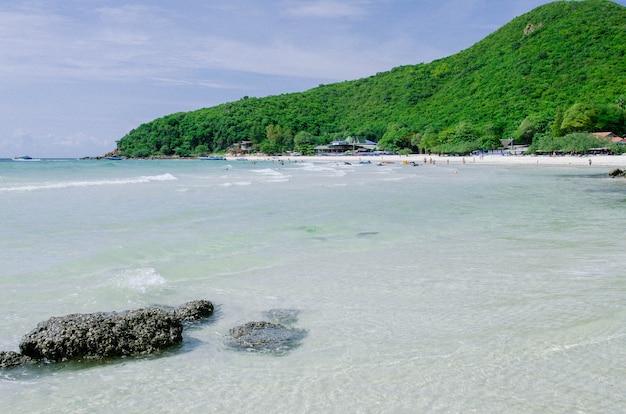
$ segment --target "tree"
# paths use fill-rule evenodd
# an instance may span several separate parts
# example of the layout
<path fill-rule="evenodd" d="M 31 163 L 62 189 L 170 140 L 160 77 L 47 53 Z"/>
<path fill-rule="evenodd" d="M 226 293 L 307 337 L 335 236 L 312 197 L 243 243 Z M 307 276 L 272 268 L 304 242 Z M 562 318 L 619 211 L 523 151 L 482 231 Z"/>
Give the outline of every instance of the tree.
<path fill-rule="evenodd" d="M 560 106 L 557 110 L 556 116 L 551 124 L 550 129 L 552 136 L 557 137 L 563 136 L 564 134 L 562 127 L 563 119 L 564 119 L 564 115 L 563 111 L 561 107 Z"/>
<path fill-rule="evenodd" d="M 282 132 L 282 127 L 279 125 L 271 124 L 266 127 L 266 139 L 271 143 L 276 145 L 281 144 L 283 131 Z"/>
<path fill-rule="evenodd" d="M 315 138 L 313 135 L 306 131 L 299 131 L 294 137 L 293 141 L 295 146 L 299 146 L 307 144 L 313 145 L 315 142 Z"/>
<path fill-rule="evenodd" d="M 500 140 L 504 135 L 505 125 L 501 122 L 497 122 L 495 123 L 490 123 L 484 126 L 483 129 L 482 134 L 479 139 L 479 149 L 487 150 L 492 149 L 496 149 L 501 145 Z"/>
<path fill-rule="evenodd" d="M 259 149 L 262 153 L 270 155 L 281 154 L 283 150 L 282 149 L 278 144 L 270 142 L 269 140 L 264 140 L 260 145 Z"/>
<path fill-rule="evenodd" d="M 526 144 L 530 144 L 536 134 L 545 134 L 551 127 L 552 117 L 546 113 L 538 113 L 529 115 L 523 120 L 518 128 L 513 135 L 516 141 Z"/>
<path fill-rule="evenodd" d="M 598 108 L 597 122 L 594 128 L 599 131 L 609 131 L 622 135 L 625 131 L 625 112 L 617 105 L 603 105 Z"/>
<path fill-rule="evenodd" d="M 473 124 L 472 122 L 468 121 L 460 121 L 454 129 L 453 136 L 455 140 L 469 142 L 477 140 L 480 134 L 478 130 Z"/>
<path fill-rule="evenodd" d="M 528 116 L 523 120 L 514 134 L 515 140 L 522 143 L 530 143 L 536 132 L 536 128 L 539 118 L 537 114 L 533 114 Z"/>
<path fill-rule="evenodd" d="M 577 103 L 572 106 L 565 112 L 561 128 L 564 132 L 591 131 L 597 123 L 598 113 L 596 106 L 592 103 L 588 102 L 586 103 Z"/>
<path fill-rule="evenodd" d="M 410 131 L 407 127 L 397 123 L 393 123 L 388 126 L 387 130 L 381 139 L 378 143 L 378 147 L 383 150 L 396 152 L 403 148 L 408 148 L 410 145 Z"/>
<path fill-rule="evenodd" d="M 201 144 L 197 146 L 196 147 L 194 151 L 195 153 L 196 154 L 201 156 L 206 155 L 209 153 L 209 149 L 207 144 Z"/>
<path fill-rule="evenodd" d="M 420 149 L 423 149 L 425 151 L 433 151 L 437 147 L 443 143 L 438 133 L 432 129 L 428 129 L 423 135 L 420 144 Z"/>
<path fill-rule="evenodd" d="M 281 136 L 281 142 L 284 148 L 292 148 L 294 144 L 294 138 L 291 130 L 289 129 L 284 129 Z"/>
<path fill-rule="evenodd" d="M 261 143 L 265 137 L 264 129 L 260 123 L 256 123 L 249 129 L 248 139 L 257 145 Z"/>
<path fill-rule="evenodd" d="M 419 149 L 420 147 L 423 136 L 423 134 L 419 133 L 415 133 L 410 136 L 410 143 L 411 147 L 415 149 Z"/>

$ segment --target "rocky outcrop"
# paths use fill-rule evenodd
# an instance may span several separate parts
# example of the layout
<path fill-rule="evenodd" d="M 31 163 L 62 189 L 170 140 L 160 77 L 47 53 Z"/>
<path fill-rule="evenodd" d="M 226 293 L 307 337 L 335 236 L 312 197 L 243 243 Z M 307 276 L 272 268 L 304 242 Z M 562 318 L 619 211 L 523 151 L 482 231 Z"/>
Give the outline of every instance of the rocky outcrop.
<path fill-rule="evenodd" d="M 201 320 L 212 315 L 214 308 L 211 302 L 204 300 L 187 302 L 180 307 L 169 310 L 153 307 L 121 312 L 80 314 L 73 314 L 60 317 L 53 317 L 38 324 L 34 330 L 25 335 L 19 345 L 21 353 L 11 352 L 0 352 L 0 367 L 9 367 L 29 363 L 42 361 L 53 362 L 74 359 L 95 359 L 150 354 L 169 348 L 182 342 L 183 323 Z"/>
<path fill-rule="evenodd" d="M 34 330 L 24 336 L 19 346 L 22 354 L 35 359 L 44 359 L 50 361 L 62 361 L 75 358 L 97 359 L 101 358 L 148 354 L 182 343 L 182 321 L 173 314 L 157 308 L 147 308 L 119 313 L 106 313 L 76 314 L 52 318 L 38 324 Z"/>
<path fill-rule="evenodd" d="M 616 169 L 611 170 L 608 174 L 611 178 L 624 177 L 626 173 L 622 170 L 618 168 L 614 168 Z"/>
<path fill-rule="evenodd" d="M 259 352 L 270 352 L 276 354 L 282 354 L 299 345 L 301 340 L 306 336 L 306 330 L 285 326 L 285 324 L 295 323 L 297 320 L 298 311 L 294 310 L 276 309 L 265 312 L 265 316 L 274 321 L 254 321 L 243 324 L 230 329 L 227 344 L 231 347 L 240 350 Z"/>
<path fill-rule="evenodd" d="M 525 36 L 527 36 L 531 34 L 536 30 L 542 27 L 544 23 L 540 22 L 539 23 L 535 25 L 531 24 L 529 24 L 525 27 L 524 32 L 523 32 Z"/>

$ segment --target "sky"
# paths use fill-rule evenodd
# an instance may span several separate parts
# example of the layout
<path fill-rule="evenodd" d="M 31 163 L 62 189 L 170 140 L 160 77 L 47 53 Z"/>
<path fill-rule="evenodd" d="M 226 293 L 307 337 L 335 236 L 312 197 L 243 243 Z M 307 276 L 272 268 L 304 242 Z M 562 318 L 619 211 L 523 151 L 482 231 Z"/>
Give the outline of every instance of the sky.
<path fill-rule="evenodd" d="M 320 85 L 365 77 L 402 65 L 424 63 L 452 55 L 471 46 L 516 17 L 550 1 L 546 0 L 106 0 L 14 0 L 0 3 L 0 159 L 26 154 L 35 157 L 79 157 L 103 155 L 115 149 L 117 140 L 139 125 L 171 113 L 194 110 L 240 99 L 245 96 L 258 97 L 304 91 Z"/>

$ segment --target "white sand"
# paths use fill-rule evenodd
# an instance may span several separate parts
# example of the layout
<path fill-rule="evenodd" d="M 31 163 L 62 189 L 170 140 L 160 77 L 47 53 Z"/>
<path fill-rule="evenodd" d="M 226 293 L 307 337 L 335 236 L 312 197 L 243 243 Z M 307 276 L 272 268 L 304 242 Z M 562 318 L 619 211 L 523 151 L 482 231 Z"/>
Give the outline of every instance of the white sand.
<path fill-rule="evenodd" d="M 423 165 L 425 161 L 429 164 L 431 160 L 436 164 L 449 165 L 458 164 L 513 165 L 590 165 L 603 166 L 611 166 L 626 169 L 626 155 L 554 156 L 506 156 L 496 155 L 459 157 L 453 156 L 429 156 L 414 154 L 407 156 L 392 155 L 374 156 L 300 156 L 296 157 L 284 156 L 277 157 L 257 156 L 244 156 L 248 161 L 272 160 L 276 162 L 328 162 L 357 164 L 362 161 L 370 161 L 376 164 L 381 162 L 399 164 L 405 163 L 409 164 L 413 162 Z M 235 160 L 241 157 L 227 157 L 228 160 Z"/>

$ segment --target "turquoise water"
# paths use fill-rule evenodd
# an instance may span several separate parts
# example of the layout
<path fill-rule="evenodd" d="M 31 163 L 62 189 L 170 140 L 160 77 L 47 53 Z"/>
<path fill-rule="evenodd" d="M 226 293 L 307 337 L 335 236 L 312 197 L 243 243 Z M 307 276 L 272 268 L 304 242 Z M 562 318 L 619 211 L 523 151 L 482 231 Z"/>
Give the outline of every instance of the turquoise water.
<path fill-rule="evenodd" d="M 159 356 L 123 359 L 95 364 L 63 363 L 43 367 L 0 371 L 0 403 L 6 413 L 211 412 L 248 413 L 254 411 L 284 413 L 508 412 L 512 413 L 619 412 L 626 406 L 626 280 L 623 232 L 626 222 L 626 181 L 606 179 L 607 167 L 444 165 L 362 165 L 225 161 L 58 161 L 0 162 L 0 321 L 0 350 L 16 350 L 22 336 L 48 317 L 72 313 L 130 309 L 156 304 L 174 306 L 193 299 L 210 299 L 218 308 L 214 319 L 185 331 L 185 345 Z M 275 308 L 299 309 L 298 327 L 309 331 L 300 346 L 281 356 L 233 351 L 225 345 L 224 336 L 234 325 L 262 318 L 263 312 Z"/>

